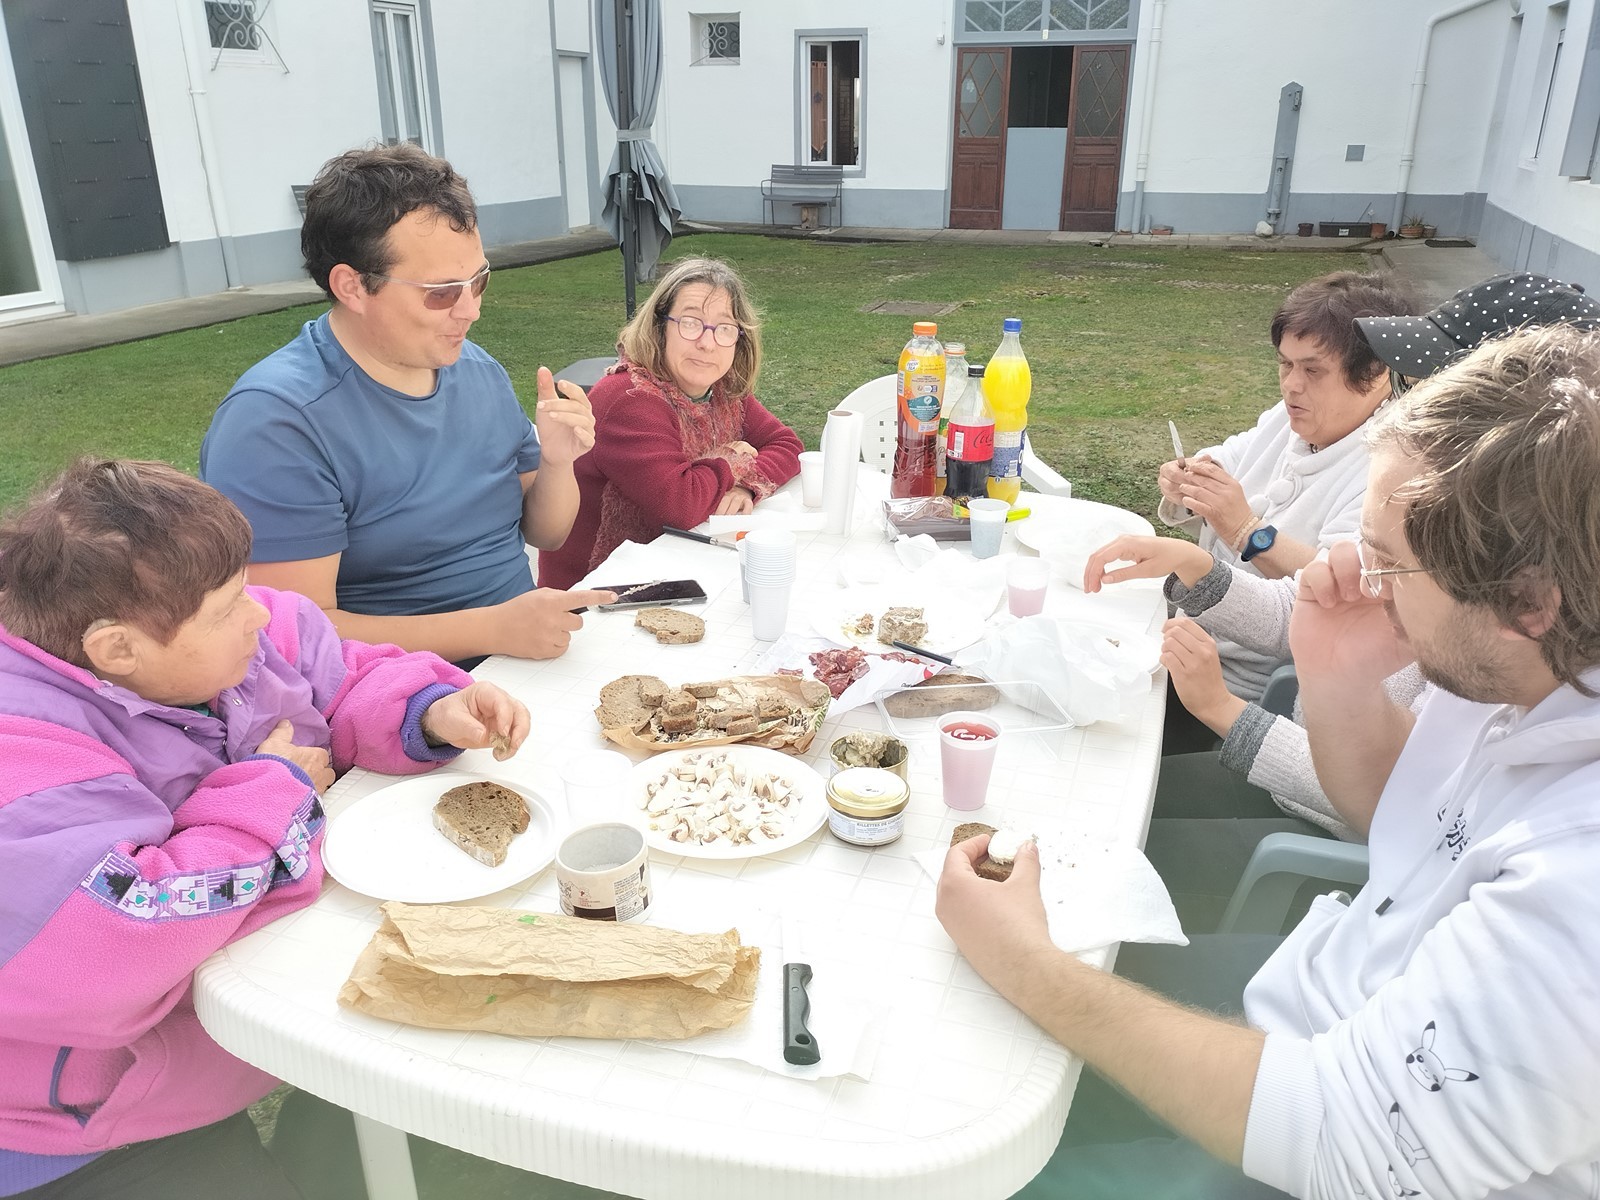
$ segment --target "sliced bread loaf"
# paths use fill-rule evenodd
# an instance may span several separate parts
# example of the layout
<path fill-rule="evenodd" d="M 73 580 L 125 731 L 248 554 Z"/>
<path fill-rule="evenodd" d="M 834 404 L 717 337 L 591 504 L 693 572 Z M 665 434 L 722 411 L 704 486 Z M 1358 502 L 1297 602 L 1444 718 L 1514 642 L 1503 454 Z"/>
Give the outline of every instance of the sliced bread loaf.
<path fill-rule="evenodd" d="M 600 693 L 601 702 L 595 712 L 602 729 L 628 728 L 637 731 L 649 721 L 669 689 L 658 677 L 646 675 L 625 675 L 603 686 Z"/>
<path fill-rule="evenodd" d="M 1000 882 L 1010 878 L 1014 864 L 1010 861 L 1003 864 L 992 861 L 986 854 L 975 866 L 974 871 L 982 878 Z M 967 822 L 957 826 L 952 835 L 950 846 L 957 845 L 981 834 L 993 835 L 996 831 L 995 827 L 981 822 Z"/>
<path fill-rule="evenodd" d="M 487 781 L 477 781 L 452 788 L 444 793 L 433 808 L 433 824 L 444 836 L 473 858 L 491 867 L 498 866 L 504 861 L 512 838 L 528 830 L 530 818 L 526 802 L 518 793 L 499 784 Z"/>
<path fill-rule="evenodd" d="M 684 611 L 667 608 L 642 609 L 636 614 L 635 625 L 651 632 L 660 644 L 689 644 L 701 641 L 705 633 L 705 623 L 699 616 Z"/>

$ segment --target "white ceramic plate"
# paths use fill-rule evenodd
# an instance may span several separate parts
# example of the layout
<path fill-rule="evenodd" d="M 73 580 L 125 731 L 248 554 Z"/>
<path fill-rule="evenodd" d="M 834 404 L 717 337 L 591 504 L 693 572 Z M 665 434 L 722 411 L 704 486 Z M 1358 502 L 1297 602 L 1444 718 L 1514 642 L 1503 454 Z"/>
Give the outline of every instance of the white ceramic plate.
<path fill-rule="evenodd" d="M 817 634 L 838 645 L 853 646 L 874 653 L 892 653 L 896 648 L 878 641 L 875 632 L 861 636 L 846 633 L 843 626 L 870 612 L 878 619 L 891 607 L 921 607 L 929 632 L 920 642 L 921 648 L 948 655 L 975 643 L 983 637 L 987 613 L 976 611 L 968 604 L 898 590 L 891 584 L 876 587 L 849 588 L 817 598 L 811 622 Z"/>
<path fill-rule="evenodd" d="M 628 815 L 641 829 L 648 845 L 653 849 L 683 857 L 725 860 L 753 858 L 777 852 L 807 839 L 817 831 L 827 818 L 826 784 L 821 775 L 799 759 L 774 749 L 736 745 L 659 753 L 634 768 L 627 787 Z M 781 838 L 752 844 L 735 845 L 718 840 L 705 845 L 675 842 L 663 831 L 650 828 L 650 818 L 640 805 L 649 783 L 657 780 L 684 761 L 724 753 L 748 772 L 761 772 L 786 780 L 801 792 L 799 804 L 786 815 L 786 831 Z"/>
<path fill-rule="evenodd" d="M 519 883 L 540 872 L 553 860 L 558 842 L 556 815 L 551 805 L 524 784 L 493 780 L 521 794 L 529 806 L 530 827 L 511 841 L 505 861 L 497 867 L 484 866 L 453 844 L 432 825 L 432 809 L 442 794 L 453 787 L 489 777 L 458 772 L 437 771 L 396 782 L 357 800 L 329 821 L 323 848 L 324 864 L 329 874 L 346 887 L 376 899 L 418 903 L 442 903 L 483 897 Z"/>
<path fill-rule="evenodd" d="M 1075 498 L 1049 497 L 1030 497 L 1034 515 L 1016 524 L 1015 535 L 1020 544 L 1034 550 L 1073 586 L 1080 587 L 1089 556 L 1101 546 L 1121 535 L 1153 536 L 1154 530 L 1150 522 L 1137 514 L 1113 506 Z M 1161 586 L 1161 580 L 1138 580 L 1115 586 Z"/>

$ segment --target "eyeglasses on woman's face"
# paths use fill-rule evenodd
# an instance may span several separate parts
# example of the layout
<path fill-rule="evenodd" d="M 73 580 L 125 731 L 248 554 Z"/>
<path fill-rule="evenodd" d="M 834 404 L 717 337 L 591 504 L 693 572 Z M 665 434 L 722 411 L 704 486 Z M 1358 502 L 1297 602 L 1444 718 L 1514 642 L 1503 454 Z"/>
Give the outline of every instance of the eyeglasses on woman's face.
<path fill-rule="evenodd" d="M 705 330 L 710 330 L 716 344 L 725 348 L 735 346 L 744 332 L 743 328 L 736 323 L 730 322 L 715 324 L 709 324 L 696 317 L 686 315 L 677 317 L 667 316 L 665 320 L 675 323 L 680 337 L 689 341 L 697 341 Z"/>
<path fill-rule="evenodd" d="M 447 310 L 453 308 L 459 301 L 464 290 L 470 288 L 474 296 L 481 296 L 487 287 L 491 272 L 490 265 L 485 265 L 469 279 L 440 283 L 426 283 L 394 277 L 374 272 L 366 272 L 370 277 L 423 289 L 423 306 L 432 310 Z"/>
<path fill-rule="evenodd" d="M 1372 598 L 1379 599 L 1385 594 L 1386 580 L 1393 576 L 1415 573 L 1428 573 L 1427 569 L 1420 567 L 1403 567 L 1392 565 L 1380 556 L 1359 537 L 1356 541 L 1360 578 L 1363 590 Z"/>

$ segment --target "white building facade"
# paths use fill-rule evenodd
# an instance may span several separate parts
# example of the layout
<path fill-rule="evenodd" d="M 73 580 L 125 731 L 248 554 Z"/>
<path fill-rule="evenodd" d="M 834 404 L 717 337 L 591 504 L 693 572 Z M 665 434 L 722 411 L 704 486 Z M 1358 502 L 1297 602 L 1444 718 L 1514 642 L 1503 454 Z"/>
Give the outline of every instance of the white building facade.
<path fill-rule="evenodd" d="M 1415 215 L 1445 236 L 1471 237 L 1507 268 L 1530 268 L 1600 288 L 1600 34 L 1593 0 L 1353 0 L 1324 10 L 1245 0 L 741 0 L 661 0 L 664 80 L 653 133 L 689 220 L 794 223 L 800 210 L 761 195 L 774 165 L 836 165 L 843 179 L 840 210 L 822 216 L 854 226 L 1229 232 L 1394 226 Z M 353 146 L 408 137 L 451 159 L 472 183 L 489 245 L 546 237 L 598 222 L 615 130 L 600 91 L 591 0 L 0 0 L 0 321 L 61 311 L 95 312 L 301 277 L 295 193 L 327 158 Z"/>
<path fill-rule="evenodd" d="M 599 219 L 598 136 L 588 4 L 579 0 L 0 0 L 0 319 L 58 311 L 95 312 L 301 277 L 295 187 L 307 185 L 322 162 L 348 148 L 407 137 L 448 158 L 467 176 L 479 205 L 484 241 L 495 244 L 557 235 Z"/>

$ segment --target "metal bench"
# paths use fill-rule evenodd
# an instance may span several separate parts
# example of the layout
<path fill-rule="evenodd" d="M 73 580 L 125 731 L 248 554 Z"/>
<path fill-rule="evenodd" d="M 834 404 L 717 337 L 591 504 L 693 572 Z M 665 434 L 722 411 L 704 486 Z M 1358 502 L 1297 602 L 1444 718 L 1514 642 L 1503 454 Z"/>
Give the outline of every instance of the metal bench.
<path fill-rule="evenodd" d="M 796 205 L 801 209 L 801 225 L 816 227 L 816 213 L 832 209 L 834 213 L 833 225 L 842 224 L 842 188 L 843 168 L 839 166 L 772 164 L 770 177 L 761 184 L 764 206 L 764 223 L 777 223 L 775 212 L 777 203 Z"/>

